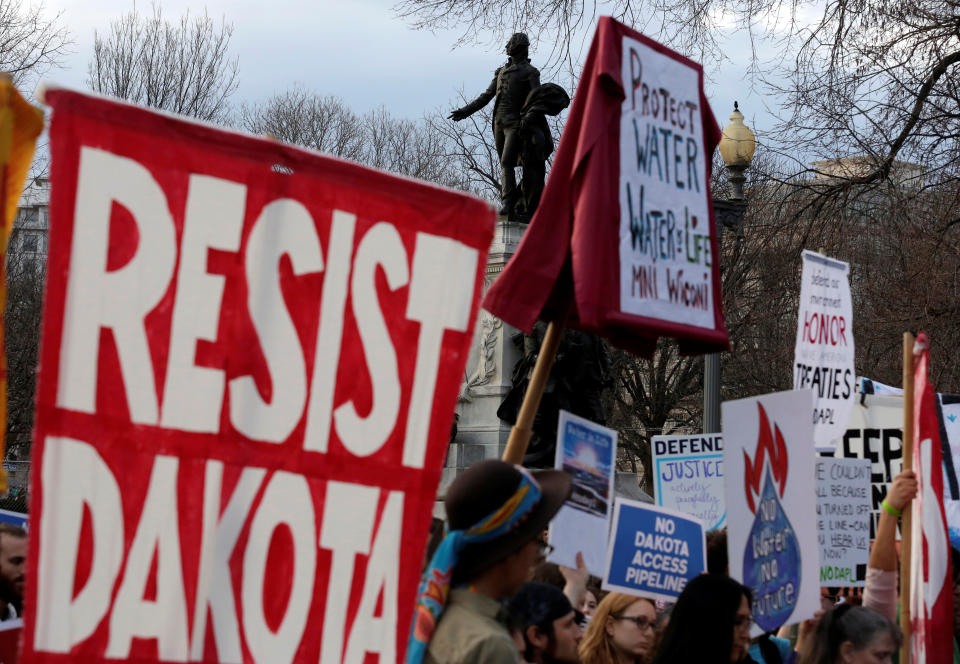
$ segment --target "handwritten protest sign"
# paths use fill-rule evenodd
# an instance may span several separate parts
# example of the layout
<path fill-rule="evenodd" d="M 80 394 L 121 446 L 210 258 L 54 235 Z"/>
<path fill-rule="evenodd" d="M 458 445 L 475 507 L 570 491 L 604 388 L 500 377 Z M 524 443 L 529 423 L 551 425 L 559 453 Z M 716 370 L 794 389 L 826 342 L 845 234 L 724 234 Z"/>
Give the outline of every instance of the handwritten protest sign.
<path fill-rule="evenodd" d="M 565 325 L 607 337 L 615 345 L 640 355 L 653 356 L 660 336 L 676 338 L 681 353 L 720 352 L 730 346 L 722 312 L 716 230 L 710 191 L 711 156 L 722 135 L 705 96 L 703 66 L 609 17 L 600 17 L 542 199 L 516 253 L 486 294 L 483 307 L 506 322 L 528 333 L 537 319 L 555 320 L 570 302 L 575 315 L 565 317 Z"/>
<path fill-rule="evenodd" d="M 120 661 L 286 662 L 400 661 L 405 648 L 432 509 L 469 344 L 494 219 L 486 202 L 267 140 L 232 133 L 57 88 L 45 93 L 52 110 L 51 227 L 35 430 L 33 484 L 23 662 Z"/>
<path fill-rule="evenodd" d="M 556 454 L 556 468 L 566 472 L 573 477 L 573 490 L 570 497 L 551 522 L 548 539 L 554 549 L 548 561 L 575 568 L 577 552 L 581 553 L 588 570 L 597 577 L 603 575 L 612 506 L 614 473 L 616 458 L 617 432 L 561 409 L 559 418 Z"/>
<path fill-rule="evenodd" d="M 833 448 L 845 429 L 854 400 L 855 375 L 852 307 L 848 278 L 849 264 L 804 250 L 794 362 L 794 389 L 811 389 L 815 395 L 811 417 L 814 427 L 814 443 L 817 448 Z"/>
<path fill-rule="evenodd" d="M 822 586 L 862 587 L 865 583 L 866 571 L 870 550 L 871 501 L 870 490 L 870 461 L 863 459 L 837 459 L 826 457 L 818 457 L 815 463 L 817 487 L 817 526 L 820 549 L 820 582 Z"/>
<path fill-rule="evenodd" d="M 655 504 L 695 516 L 702 522 L 707 531 L 724 527 L 726 518 L 723 479 L 723 438 L 718 433 L 686 436 L 653 436 L 652 441 L 652 458 L 655 477 Z"/>
<path fill-rule="evenodd" d="M 602 584 L 603 589 L 675 602 L 689 580 L 706 570 L 706 554 L 703 524 L 696 518 L 668 509 L 630 500 L 617 499 L 614 512 L 613 527 L 608 548 L 607 571 Z"/>
<path fill-rule="evenodd" d="M 707 168 L 708 157 L 700 114 L 700 71 L 645 42 L 624 35 L 622 57 L 622 80 L 629 83 L 620 118 L 620 294 L 621 312 L 706 328 L 714 328 L 714 239 L 711 232 Z"/>
<path fill-rule="evenodd" d="M 754 633 L 776 630 L 779 626 L 807 619 L 819 608 L 819 549 L 816 526 L 814 470 L 814 450 L 810 443 L 813 425 L 807 414 L 813 401 L 810 390 L 792 390 L 722 403 L 725 484 L 727 501 L 729 573 L 753 591 Z"/>

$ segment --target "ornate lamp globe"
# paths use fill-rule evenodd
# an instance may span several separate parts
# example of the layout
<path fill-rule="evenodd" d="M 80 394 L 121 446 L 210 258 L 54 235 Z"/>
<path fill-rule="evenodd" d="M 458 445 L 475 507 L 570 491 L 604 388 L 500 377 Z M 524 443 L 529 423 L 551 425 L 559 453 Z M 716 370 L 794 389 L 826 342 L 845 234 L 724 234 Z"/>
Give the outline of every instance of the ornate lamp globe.
<path fill-rule="evenodd" d="M 739 110 L 737 101 L 735 102 L 730 124 L 723 130 L 719 148 L 722 157 L 727 167 L 730 171 L 730 180 L 734 188 L 734 199 L 743 199 L 743 184 L 745 180 L 744 171 L 750 164 L 754 155 L 756 144 L 755 136 L 751 129 L 744 124 L 744 116 Z"/>

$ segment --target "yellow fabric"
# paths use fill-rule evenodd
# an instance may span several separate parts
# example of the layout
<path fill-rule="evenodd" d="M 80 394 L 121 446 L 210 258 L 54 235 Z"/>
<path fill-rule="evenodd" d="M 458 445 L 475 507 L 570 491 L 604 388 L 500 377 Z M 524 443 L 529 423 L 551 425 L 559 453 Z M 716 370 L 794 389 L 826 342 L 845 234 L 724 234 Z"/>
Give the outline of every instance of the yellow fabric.
<path fill-rule="evenodd" d="M 2 170 L 2 195 L 3 223 L 0 232 L 0 302 L 0 460 L 5 456 L 5 436 L 7 416 L 7 367 L 5 351 L 5 323 L 4 316 L 7 293 L 6 252 L 25 178 L 33 157 L 36 139 L 43 129 L 44 120 L 42 111 L 30 105 L 13 85 L 8 76 L 0 76 L 0 166 Z M 0 467 L 0 492 L 7 492 L 7 472 Z"/>

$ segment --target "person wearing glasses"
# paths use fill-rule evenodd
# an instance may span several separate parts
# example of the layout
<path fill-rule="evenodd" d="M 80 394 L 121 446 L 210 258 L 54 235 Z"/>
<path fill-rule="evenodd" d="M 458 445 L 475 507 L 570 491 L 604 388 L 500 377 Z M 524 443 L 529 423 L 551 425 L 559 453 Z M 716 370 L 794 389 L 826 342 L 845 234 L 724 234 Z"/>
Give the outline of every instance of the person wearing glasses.
<path fill-rule="evenodd" d="M 579 651 L 580 659 L 583 664 L 644 664 L 648 662 L 655 639 L 656 609 L 652 600 L 618 593 L 609 593 L 598 605 L 581 641 Z"/>
<path fill-rule="evenodd" d="M 653 664 L 727 664 L 753 661 L 749 658 L 752 594 L 747 587 L 723 574 L 703 574 L 691 580 L 685 587 L 673 609 Z"/>

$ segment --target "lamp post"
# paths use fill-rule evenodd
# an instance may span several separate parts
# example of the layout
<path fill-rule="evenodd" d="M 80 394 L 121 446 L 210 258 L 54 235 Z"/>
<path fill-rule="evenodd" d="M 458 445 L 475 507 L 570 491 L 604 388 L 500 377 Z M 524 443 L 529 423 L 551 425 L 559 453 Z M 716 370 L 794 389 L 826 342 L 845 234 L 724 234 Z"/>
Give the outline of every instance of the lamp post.
<path fill-rule="evenodd" d="M 729 172 L 729 178 L 733 188 L 731 200 L 712 200 L 718 232 L 718 249 L 724 227 L 739 230 L 745 207 L 743 187 L 745 180 L 744 172 L 749 167 L 755 151 L 756 143 L 754 134 L 743 122 L 743 116 L 736 101 L 729 125 L 724 129 L 719 146 L 720 153 Z M 720 433 L 720 353 L 706 355 L 704 366 L 704 388 L 703 433 Z"/>

